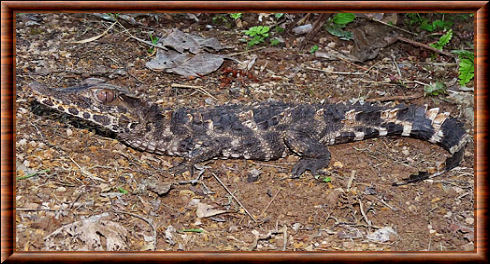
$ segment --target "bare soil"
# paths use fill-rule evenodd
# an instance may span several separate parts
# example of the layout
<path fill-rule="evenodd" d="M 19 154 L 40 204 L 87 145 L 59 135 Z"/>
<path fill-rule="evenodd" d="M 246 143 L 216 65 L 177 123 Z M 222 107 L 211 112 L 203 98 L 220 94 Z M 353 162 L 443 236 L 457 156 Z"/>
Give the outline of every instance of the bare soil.
<path fill-rule="evenodd" d="M 201 14 L 198 22 L 182 14 L 160 14 L 158 22 L 151 16 L 136 17 L 140 25 L 124 24 L 133 35 L 147 40 L 149 31 L 162 35 L 174 28 L 208 37 L 216 37 L 223 45 L 232 47 L 221 54 L 243 52 L 233 56 L 241 62 L 256 54 L 257 59 L 250 72 L 254 78 L 226 77 L 222 69 L 237 66 L 230 60 L 217 71 L 201 78 L 189 79 L 174 74 L 150 71 L 144 64 L 151 58 L 148 45 L 131 38 L 117 26 L 96 41 L 80 44 L 72 43 L 105 32 L 111 23 L 89 14 L 39 14 L 33 19 L 28 13 L 16 16 L 16 168 L 16 251 L 46 250 L 46 238 L 57 229 L 88 217 L 108 213 L 103 218 L 126 228 L 120 235 L 126 250 L 191 251 L 201 250 L 262 251 L 282 250 L 293 251 L 347 251 L 368 250 L 391 251 L 450 251 L 473 250 L 474 237 L 474 143 L 469 143 L 460 167 L 437 178 L 395 188 L 392 183 L 444 160 L 448 154 L 438 146 L 415 139 L 392 137 L 373 139 L 329 147 L 333 157 L 329 168 L 321 171 L 318 179 L 307 173 L 299 179 L 289 179 L 290 171 L 297 157 L 292 155 L 276 161 L 262 162 L 243 160 L 215 160 L 205 163 L 201 181 L 195 185 L 178 183 L 191 180 L 189 173 L 174 176 L 166 170 L 179 163 L 181 159 L 136 151 L 81 121 L 49 110 L 32 101 L 28 84 L 35 80 L 53 87 L 67 87 L 89 77 L 102 77 L 164 107 L 219 105 L 228 102 L 245 103 L 270 99 L 307 103 L 323 101 L 338 102 L 363 97 L 367 99 L 423 94 L 423 86 L 413 81 L 428 83 L 438 80 L 449 82 L 458 76 L 454 60 L 402 42 L 385 47 L 375 59 L 362 63 L 330 61 L 316 57 L 308 51 L 316 43 L 321 49 L 330 43 L 337 50 L 351 50 L 353 41 L 342 41 L 321 29 L 300 51 L 300 37 L 288 31 L 281 34 L 285 43 L 276 47 L 266 43 L 247 49 L 242 30 L 259 23 L 257 14 L 243 14 L 241 29 L 229 18 L 231 25 L 213 24 L 213 14 Z M 441 108 L 464 121 L 469 134 L 473 135 L 472 123 L 464 114 L 464 107 L 442 95 L 395 101 Z M 55 241 L 58 250 L 83 249 L 83 237 L 59 235 Z M 368 234 L 389 226 L 395 231 L 386 241 L 369 239 Z M 197 218 L 197 204 L 205 204 L 226 213 Z M 455 36 L 474 33 L 471 19 L 454 26 Z M 160 196 L 147 187 L 150 180 L 158 185 L 173 184 L 173 189 Z M 322 69 L 332 66 L 335 72 L 369 72 L 363 75 L 335 74 L 305 68 Z M 172 83 L 199 86 L 214 97 L 200 90 L 171 88 Z M 456 49 L 465 44 L 456 37 L 447 49 Z M 257 181 L 247 181 L 254 168 L 261 172 Z M 226 191 L 213 174 L 222 181 L 243 207 Z M 427 43 L 438 39 L 426 36 L 416 41 Z M 100 235 L 104 250 L 108 238 Z M 222 86 L 225 77 L 233 80 Z M 153 228 L 156 232 L 156 241 L 152 240 Z"/>

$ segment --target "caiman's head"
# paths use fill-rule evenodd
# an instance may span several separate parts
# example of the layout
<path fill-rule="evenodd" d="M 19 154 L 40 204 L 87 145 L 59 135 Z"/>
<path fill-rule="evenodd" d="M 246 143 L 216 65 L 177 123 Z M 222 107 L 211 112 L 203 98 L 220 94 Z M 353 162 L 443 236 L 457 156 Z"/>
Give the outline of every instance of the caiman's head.
<path fill-rule="evenodd" d="M 150 119 L 148 115 L 158 115 L 159 111 L 157 105 L 150 105 L 137 97 L 129 96 L 129 92 L 124 88 L 96 81 L 92 81 L 82 85 L 66 88 L 50 89 L 38 83 L 34 83 L 30 84 L 34 96 L 38 102 L 51 108 L 83 119 L 104 127 L 114 132 L 119 133 L 129 132 L 135 127 L 139 125 L 143 125 Z"/>

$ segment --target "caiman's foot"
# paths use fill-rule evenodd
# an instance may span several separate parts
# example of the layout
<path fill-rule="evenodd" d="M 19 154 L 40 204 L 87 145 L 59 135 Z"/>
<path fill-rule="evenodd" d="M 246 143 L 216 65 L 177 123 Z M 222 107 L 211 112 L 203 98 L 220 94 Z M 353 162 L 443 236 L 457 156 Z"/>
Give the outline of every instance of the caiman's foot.
<path fill-rule="evenodd" d="M 292 178 L 299 178 L 306 170 L 310 171 L 312 175 L 316 175 L 317 170 L 327 167 L 330 161 L 330 158 L 321 159 L 303 158 L 302 159 L 298 161 L 295 165 L 292 170 Z"/>
<path fill-rule="evenodd" d="M 194 163 L 192 163 L 188 161 L 183 161 L 183 162 L 169 169 L 169 172 L 175 175 L 182 174 L 186 172 L 187 171 L 189 171 L 191 176 L 192 177 L 194 173 Z"/>

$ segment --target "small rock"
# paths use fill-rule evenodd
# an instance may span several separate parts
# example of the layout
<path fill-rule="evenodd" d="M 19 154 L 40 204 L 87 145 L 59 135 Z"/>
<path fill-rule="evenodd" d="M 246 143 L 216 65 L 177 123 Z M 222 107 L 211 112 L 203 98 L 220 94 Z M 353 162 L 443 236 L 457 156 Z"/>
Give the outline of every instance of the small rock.
<path fill-rule="evenodd" d="M 312 25 L 310 24 L 305 24 L 307 25 L 298 26 L 292 29 L 293 33 L 297 35 L 300 35 L 305 34 L 311 31 L 312 29 Z"/>
<path fill-rule="evenodd" d="M 160 196 L 166 195 L 173 187 L 173 184 L 171 183 L 159 183 L 155 181 L 151 181 L 147 183 L 147 189 L 153 192 L 154 192 Z"/>
<path fill-rule="evenodd" d="M 343 164 L 339 161 L 335 161 L 337 162 L 334 162 L 333 166 L 337 168 L 343 168 Z"/>
<path fill-rule="evenodd" d="M 67 130 L 66 128 L 66 132 L 67 136 L 72 136 L 73 134 L 72 130 L 68 128 Z"/>
<path fill-rule="evenodd" d="M 376 195 L 377 193 L 374 187 L 366 187 L 364 193 L 368 195 Z"/>
<path fill-rule="evenodd" d="M 402 154 L 405 154 L 403 155 L 408 156 L 410 153 L 407 147 L 403 147 Z"/>
<path fill-rule="evenodd" d="M 300 229 L 302 225 L 300 224 L 302 223 L 294 223 L 292 227 L 292 229 L 296 232 Z"/>
<path fill-rule="evenodd" d="M 247 183 L 248 181 L 249 183 L 258 181 L 259 177 L 262 172 L 261 171 L 254 168 L 253 169 L 248 171 Z"/>
<path fill-rule="evenodd" d="M 468 217 L 465 219 L 465 223 L 470 224 L 468 225 L 472 225 L 474 222 L 474 218 L 472 217 Z"/>
<path fill-rule="evenodd" d="M 394 238 L 397 234 L 393 229 L 392 227 L 384 227 L 372 233 L 367 235 L 368 240 L 372 240 L 378 242 L 385 242 L 391 240 L 395 239 Z"/>
<path fill-rule="evenodd" d="M 27 142 L 26 139 L 23 139 L 19 140 L 18 144 L 19 146 L 23 146 L 26 145 Z"/>
<path fill-rule="evenodd" d="M 205 101 L 206 104 L 210 105 L 214 105 L 215 104 L 215 100 L 211 98 L 206 98 Z"/>

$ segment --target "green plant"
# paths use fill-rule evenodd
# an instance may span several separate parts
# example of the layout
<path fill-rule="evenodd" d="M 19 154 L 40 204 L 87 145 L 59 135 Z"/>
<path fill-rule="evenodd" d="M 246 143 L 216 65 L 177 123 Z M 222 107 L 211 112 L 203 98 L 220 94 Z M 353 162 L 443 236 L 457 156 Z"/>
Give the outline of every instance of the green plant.
<path fill-rule="evenodd" d="M 348 40 L 352 39 L 352 32 L 346 31 L 344 29 L 346 25 L 352 22 L 356 18 L 355 14 L 349 13 L 338 13 L 333 16 L 333 18 L 329 18 L 325 26 L 325 29 L 331 34 L 338 37 L 343 40 Z"/>
<path fill-rule="evenodd" d="M 310 52 L 310 53 L 314 53 L 319 49 L 318 45 L 315 45 L 311 47 Z"/>
<path fill-rule="evenodd" d="M 452 50 L 454 51 L 450 51 L 458 56 L 458 64 L 459 72 L 458 76 L 460 85 L 464 86 L 465 85 L 474 78 L 474 55 L 473 51 L 461 50 Z"/>
<path fill-rule="evenodd" d="M 279 39 L 275 38 L 271 39 L 270 42 L 271 46 L 275 46 L 279 44 L 280 43 Z"/>
<path fill-rule="evenodd" d="M 241 19 L 242 13 L 232 13 L 228 15 L 235 20 L 239 19 L 240 17 Z"/>
<path fill-rule="evenodd" d="M 117 20 L 119 16 L 119 13 L 109 13 L 107 14 L 115 20 Z"/>
<path fill-rule="evenodd" d="M 251 47 L 255 45 L 259 44 L 265 41 L 265 40 L 269 35 L 270 26 L 254 26 L 245 31 L 244 32 L 245 35 L 252 37 L 252 39 L 248 41 L 248 46 Z"/>
<path fill-rule="evenodd" d="M 212 22 L 213 24 L 222 25 L 229 29 L 232 27 L 232 23 L 230 22 L 225 14 L 217 14 L 212 17 Z"/>
<path fill-rule="evenodd" d="M 281 33 L 285 31 L 285 28 L 279 26 L 275 26 L 277 27 L 274 27 L 274 31 L 278 32 L 276 33 Z"/>
<path fill-rule="evenodd" d="M 439 81 L 435 83 L 431 83 L 428 85 L 424 86 L 424 94 L 427 96 L 435 96 L 447 93 L 445 84 L 442 82 Z"/>
<path fill-rule="evenodd" d="M 445 34 L 441 36 L 439 40 L 435 43 L 430 44 L 430 46 L 437 49 L 442 50 L 445 45 L 448 44 L 452 37 L 453 33 L 452 29 L 449 29 Z"/>
<path fill-rule="evenodd" d="M 128 194 L 128 191 L 121 187 L 118 187 L 118 191 L 123 194 Z"/>
<path fill-rule="evenodd" d="M 274 15 L 276 19 L 280 19 L 284 14 L 285 13 L 275 13 Z"/>
<path fill-rule="evenodd" d="M 152 44 L 156 45 L 158 43 L 159 39 L 158 37 L 154 36 L 150 33 L 149 34 L 150 40 Z M 148 53 L 152 54 L 154 51 L 154 47 L 150 47 L 148 50 Z"/>
<path fill-rule="evenodd" d="M 355 14 L 351 13 L 338 13 L 334 15 L 333 19 L 333 23 L 340 25 L 346 25 L 351 22 L 354 21 L 355 17 L 356 17 Z"/>
<path fill-rule="evenodd" d="M 453 24 L 453 22 L 447 20 L 441 19 L 437 19 L 431 22 L 427 18 L 423 17 L 418 13 L 409 13 L 405 15 L 409 18 L 409 24 L 411 25 L 415 25 L 413 24 L 419 25 L 419 29 L 425 30 L 429 32 L 432 32 L 436 30 L 446 30 L 450 29 Z"/>

